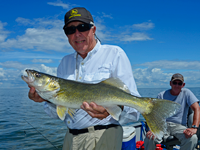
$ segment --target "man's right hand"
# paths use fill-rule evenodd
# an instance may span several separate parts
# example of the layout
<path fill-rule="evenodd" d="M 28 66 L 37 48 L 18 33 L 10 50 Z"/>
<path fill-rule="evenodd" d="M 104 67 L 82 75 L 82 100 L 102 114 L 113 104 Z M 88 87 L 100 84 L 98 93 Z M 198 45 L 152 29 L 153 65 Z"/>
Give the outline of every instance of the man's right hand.
<path fill-rule="evenodd" d="M 30 91 L 29 89 L 28 97 L 32 100 L 36 102 L 43 102 L 47 100 L 45 100 L 39 96 L 34 87 L 30 87 L 29 85 Z"/>
<path fill-rule="evenodd" d="M 149 140 L 150 139 L 154 140 L 155 138 L 154 134 L 149 130 L 146 134 L 146 136 Z"/>

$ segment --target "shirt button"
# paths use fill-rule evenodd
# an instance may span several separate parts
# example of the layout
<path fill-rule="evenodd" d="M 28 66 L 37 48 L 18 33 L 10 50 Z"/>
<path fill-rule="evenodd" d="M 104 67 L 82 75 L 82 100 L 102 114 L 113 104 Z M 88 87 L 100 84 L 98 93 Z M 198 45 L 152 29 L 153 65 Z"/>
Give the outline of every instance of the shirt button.
<path fill-rule="evenodd" d="M 79 77 L 79 79 L 82 79 L 82 77 Z"/>
<path fill-rule="evenodd" d="M 68 124 L 70 124 L 70 121 L 67 121 Z"/>
<path fill-rule="evenodd" d="M 83 61 L 81 64 L 82 65 L 84 65 Z"/>

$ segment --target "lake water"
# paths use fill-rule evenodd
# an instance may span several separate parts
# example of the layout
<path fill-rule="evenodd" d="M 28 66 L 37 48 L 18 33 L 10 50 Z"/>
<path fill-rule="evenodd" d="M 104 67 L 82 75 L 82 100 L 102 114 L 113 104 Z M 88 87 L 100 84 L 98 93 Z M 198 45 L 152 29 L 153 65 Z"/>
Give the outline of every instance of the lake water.
<path fill-rule="evenodd" d="M 61 150 L 63 141 L 67 128 L 61 120 L 57 119 L 53 119 L 48 116 L 43 110 L 43 103 L 36 103 L 28 99 L 28 92 L 29 88 L 23 89 L 10 89 L 0 89 L 0 150 L 44 150 L 48 149 L 55 150 Z M 144 97 L 156 97 L 158 93 L 166 89 L 157 88 L 153 89 L 149 88 L 141 88 L 137 91 Z M 200 100 L 200 88 L 189 88 L 195 95 Z"/>

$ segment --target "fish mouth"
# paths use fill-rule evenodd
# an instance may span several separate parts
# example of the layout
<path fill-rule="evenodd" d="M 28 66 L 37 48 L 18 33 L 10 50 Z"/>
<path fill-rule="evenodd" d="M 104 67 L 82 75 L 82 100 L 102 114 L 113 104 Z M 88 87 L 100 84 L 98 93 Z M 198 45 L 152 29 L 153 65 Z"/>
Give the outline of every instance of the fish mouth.
<path fill-rule="evenodd" d="M 27 74 L 27 76 L 23 75 L 21 77 L 25 82 L 29 84 L 33 82 L 34 82 L 34 78 L 30 70 L 28 69 L 25 70 Z"/>

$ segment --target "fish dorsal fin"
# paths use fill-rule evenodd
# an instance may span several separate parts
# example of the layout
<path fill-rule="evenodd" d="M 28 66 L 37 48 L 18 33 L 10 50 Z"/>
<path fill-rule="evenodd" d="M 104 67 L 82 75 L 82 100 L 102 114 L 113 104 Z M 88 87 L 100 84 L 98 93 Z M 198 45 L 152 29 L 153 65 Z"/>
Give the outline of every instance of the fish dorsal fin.
<path fill-rule="evenodd" d="M 128 93 L 130 93 L 130 92 L 127 86 L 118 78 L 111 78 L 107 79 L 103 81 L 102 82 L 102 83 L 110 85 L 118 88 Z"/>

